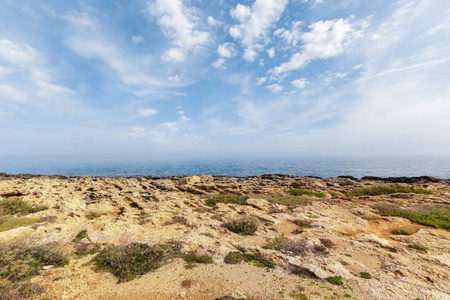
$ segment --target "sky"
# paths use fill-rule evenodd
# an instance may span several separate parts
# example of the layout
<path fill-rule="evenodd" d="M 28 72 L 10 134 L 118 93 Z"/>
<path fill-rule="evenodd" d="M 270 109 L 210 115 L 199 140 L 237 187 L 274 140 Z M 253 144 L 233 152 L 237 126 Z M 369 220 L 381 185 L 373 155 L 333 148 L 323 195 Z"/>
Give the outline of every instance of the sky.
<path fill-rule="evenodd" d="M 26 0 L 0 0 L 0 157 L 54 157 L 179 158 L 233 158 L 302 157 L 314 155 L 375 155 L 450 154 L 450 0 L 242 0 L 237 1 L 167 0 L 88 1 Z"/>

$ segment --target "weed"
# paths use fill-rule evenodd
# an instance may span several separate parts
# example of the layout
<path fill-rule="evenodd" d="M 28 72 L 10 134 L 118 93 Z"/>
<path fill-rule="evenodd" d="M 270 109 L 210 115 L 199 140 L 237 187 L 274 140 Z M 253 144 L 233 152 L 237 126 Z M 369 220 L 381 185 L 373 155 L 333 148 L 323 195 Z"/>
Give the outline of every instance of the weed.
<path fill-rule="evenodd" d="M 75 246 L 76 250 L 75 254 L 80 256 L 91 255 L 96 253 L 100 250 L 100 246 L 96 243 L 90 243 L 86 244 L 82 243 L 80 243 Z"/>
<path fill-rule="evenodd" d="M 291 189 L 287 192 L 291 195 L 296 196 L 302 196 L 304 195 L 311 196 L 319 198 L 321 198 L 325 197 L 325 194 L 321 192 L 315 192 L 310 190 L 298 189 Z"/>
<path fill-rule="evenodd" d="M 409 246 L 408 247 L 415 249 L 422 252 L 427 252 L 428 249 L 429 248 L 419 243 L 411 243 L 407 245 Z"/>
<path fill-rule="evenodd" d="M 345 292 L 344 297 L 348 298 L 352 298 L 353 297 L 349 294 L 346 294 Z"/>
<path fill-rule="evenodd" d="M 332 277 L 328 277 L 327 280 L 328 281 L 333 284 L 338 285 L 340 286 L 344 284 L 343 280 L 341 276 L 336 276 Z"/>
<path fill-rule="evenodd" d="M 51 250 L 52 246 L 37 246 L 28 248 L 0 249 L 0 268 L 2 273 L 1 277 L 6 278 L 11 281 L 18 281 L 30 278 L 39 274 L 43 266 L 49 265 L 53 265 L 57 267 L 62 267 L 68 264 L 69 260 L 62 254 Z"/>
<path fill-rule="evenodd" d="M 229 252 L 225 258 L 224 257 L 224 262 L 228 264 L 238 264 L 244 260 L 244 257 L 242 253 L 240 252 L 234 251 L 236 252 Z"/>
<path fill-rule="evenodd" d="M 444 208 L 440 209 L 436 208 L 426 211 L 422 212 L 418 212 L 410 210 L 406 210 L 399 207 L 395 205 L 389 204 L 380 204 L 372 207 L 378 210 L 381 215 L 386 216 L 396 216 L 408 219 L 413 222 L 424 225 L 432 227 L 439 228 L 450 229 L 450 209 L 446 209 Z"/>
<path fill-rule="evenodd" d="M 271 227 L 272 228 L 267 228 L 272 231 L 276 231 L 276 229 Z"/>
<path fill-rule="evenodd" d="M 231 221 L 225 224 L 225 227 L 231 231 L 239 234 L 246 235 L 253 235 L 256 231 L 258 227 L 258 223 L 259 223 L 257 219 L 253 217 L 241 217 L 241 218 L 234 220 Z"/>
<path fill-rule="evenodd" d="M 399 227 L 400 228 L 396 228 L 391 232 L 394 234 L 411 235 L 415 233 L 416 232 L 412 229 Z"/>
<path fill-rule="evenodd" d="M 95 212 L 90 212 L 86 214 L 85 217 L 90 220 L 96 219 L 102 216 L 103 215 L 104 215 L 103 213 Z"/>
<path fill-rule="evenodd" d="M 292 240 L 286 237 L 285 237 L 283 233 L 281 236 L 278 236 L 273 239 L 268 239 L 266 245 L 263 246 L 263 248 L 286 252 L 293 255 L 298 255 L 303 254 L 306 252 L 307 248 L 306 242 L 304 240 L 296 239 Z"/>
<path fill-rule="evenodd" d="M 372 277 L 370 273 L 366 272 L 360 272 L 359 274 L 361 278 L 367 279 L 371 279 Z"/>
<path fill-rule="evenodd" d="M 207 255 L 203 255 L 201 256 L 197 255 L 194 253 L 189 253 L 184 256 L 184 260 L 188 263 L 199 263 L 208 264 L 213 262 L 211 257 Z"/>
<path fill-rule="evenodd" d="M 321 244 L 317 245 L 318 244 L 314 245 L 314 251 L 320 253 L 326 253 L 327 251 L 327 247 L 325 247 L 325 246 Z"/>
<path fill-rule="evenodd" d="M 156 245 L 150 246 L 146 244 L 138 243 L 133 243 L 126 246 L 112 246 L 101 251 L 94 259 L 97 266 L 96 270 L 106 270 L 118 277 L 120 282 L 131 280 L 150 271 L 158 268 L 167 262 L 171 256 L 175 255 L 178 251 L 177 247 L 173 245 Z"/>
<path fill-rule="evenodd" d="M 320 238 L 319 240 L 323 246 L 325 246 L 327 248 L 331 248 L 335 245 L 334 244 L 330 239 L 324 238 Z"/>
<path fill-rule="evenodd" d="M 349 265 L 349 263 L 345 261 L 341 261 L 341 264 L 345 266 L 348 265 Z"/>
<path fill-rule="evenodd" d="M 393 187 L 380 186 L 378 187 L 368 188 L 355 190 L 349 193 L 348 192 L 348 196 L 361 196 L 366 195 L 373 196 L 386 194 L 401 193 L 405 193 L 426 194 L 433 194 L 432 192 L 427 190 L 423 189 L 410 188 L 401 186 Z"/>
<path fill-rule="evenodd" d="M 260 267 L 274 268 L 274 263 L 269 261 L 265 259 L 261 256 L 257 254 L 243 253 L 244 261 L 246 262 L 253 263 L 253 265 Z"/>
<path fill-rule="evenodd" d="M 87 237 L 87 230 L 85 229 L 83 230 L 82 230 L 79 232 L 78 233 L 72 241 L 73 242 L 77 242 L 86 237 Z"/>
<path fill-rule="evenodd" d="M 291 209 L 294 208 L 299 205 L 303 205 L 307 203 L 309 200 L 308 198 L 299 196 L 289 195 L 270 195 L 266 197 L 265 198 L 270 202 L 279 204 L 284 205 Z"/>
<path fill-rule="evenodd" d="M 248 196 L 240 196 L 232 194 L 219 194 L 208 197 L 205 201 L 206 205 L 211 207 L 217 204 L 217 203 L 234 204 L 243 205 L 248 198 Z"/>
<path fill-rule="evenodd" d="M 39 222 L 39 219 L 36 219 L 24 217 L 19 217 L 3 216 L 5 217 L 0 217 L 0 232 L 10 230 L 15 228 L 29 226 L 38 222 Z"/>
<path fill-rule="evenodd" d="M 33 213 L 48 209 L 48 207 L 34 205 L 25 200 L 23 200 L 18 197 L 7 197 L 2 201 L 0 203 L 0 215 L 5 215 L 26 214 Z"/>
<path fill-rule="evenodd" d="M 297 219 L 292 222 L 301 228 L 310 228 L 311 226 L 312 221 L 311 220 L 307 220 Z"/>

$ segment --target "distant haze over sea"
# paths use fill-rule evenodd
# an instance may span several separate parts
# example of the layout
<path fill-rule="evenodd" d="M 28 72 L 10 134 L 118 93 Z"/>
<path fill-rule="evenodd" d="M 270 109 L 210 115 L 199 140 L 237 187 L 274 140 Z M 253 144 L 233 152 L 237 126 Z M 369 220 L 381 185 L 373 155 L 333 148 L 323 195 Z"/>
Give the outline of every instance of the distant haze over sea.
<path fill-rule="evenodd" d="M 136 161 L 103 160 L 46 158 L 18 158 L 0 159 L 0 173 L 17 174 L 55 175 L 74 176 L 151 176 L 155 177 L 193 175 L 205 174 L 242 177 L 249 176 L 256 176 L 266 174 L 286 174 L 306 176 L 316 176 L 324 178 L 335 177 L 343 175 L 348 175 L 360 178 L 366 176 L 391 177 L 408 176 L 432 176 L 446 179 L 450 178 L 450 156 L 391 156 L 387 157 L 315 157 L 291 159 L 258 159 L 252 160 L 248 159 L 204 160 L 199 159 L 193 160 L 164 160 L 152 161 L 148 160 Z"/>

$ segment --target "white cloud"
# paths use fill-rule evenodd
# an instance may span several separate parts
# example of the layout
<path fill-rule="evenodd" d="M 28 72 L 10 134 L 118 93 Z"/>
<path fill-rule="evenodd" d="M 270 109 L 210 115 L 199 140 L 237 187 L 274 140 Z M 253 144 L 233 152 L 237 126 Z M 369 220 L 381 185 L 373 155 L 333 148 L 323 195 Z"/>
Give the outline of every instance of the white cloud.
<path fill-rule="evenodd" d="M 136 44 L 139 44 L 143 42 L 144 38 L 141 36 L 132 36 L 132 42 Z"/>
<path fill-rule="evenodd" d="M 278 84 L 272 84 L 265 87 L 270 90 L 273 93 L 280 93 L 284 88 L 284 87 Z"/>
<path fill-rule="evenodd" d="M 369 25 L 368 21 L 363 20 L 352 23 L 347 19 L 335 19 L 337 20 L 321 21 L 309 25 L 310 31 L 302 34 L 301 39 L 303 43 L 301 50 L 303 51 L 294 54 L 289 61 L 269 71 L 271 73 L 277 76 L 292 71 L 297 70 L 307 65 L 311 60 L 320 59 L 325 59 L 338 56 L 343 53 L 346 48 L 356 39 L 361 37 L 364 29 Z"/>
<path fill-rule="evenodd" d="M 220 58 L 218 59 L 214 62 L 211 64 L 214 68 L 219 69 L 225 69 L 225 60 L 224 58 Z"/>
<path fill-rule="evenodd" d="M 257 85 L 259 86 L 266 82 L 267 81 L 267 77 L 260 77 L 262 78 L 258 78 L 257 81 Z"/>
<path fill-rule="evenodd" d="M 5 101 L 21 103 L 25 103 L 28 102 L 28 95 L 24 92 L 17 89 L 13 87 L 5 85 L 0 85 L 0 99 Z"/>
<path fill-rule="evenodd" d="M 11 74 L 15 72 L 10 68 L 4 67 L 0 65 L 0 76 L 6 75 L 10 75 Z"/>
<path fill-rule="evenodd" d="M 39 96 L 49 97 L 68 94 L 74 94 L 74 91 L 66 87 L 61 86 L 57 85 L 51 83 L 52 79 L 50 75 L 43 71 L 33 70 L 31 73 L 32 77 L 32 81 L 38 89 L 36 92 Z"/>
<path fill-rule="evenodd" d="M 153 109 L 141 109 L 137 110 L 136 118 L 143 118 L 153 116 L 157 114 L 157 110 Z"/>
<path fill-rule="evenodd" d="M 200 24 L 195 8 L 184 5 L 182 0 L 156 0 L 148 2 L 148 9 L 149 15 L 157 18 L 157 23 L 160 28 L 166 37 L 172 41 L 174 47 L 165 52 L 164 58 L 171 61 L 177 62 L 181 62 L 185 60 L 187 53 L 199 51 L 211 42 L 211 34 L 208 32 L 199 30 Z"/>
<path fill-rule="evenodd" d="M 16 65 L 21 65 L 28 64 L 33 62 L 37 59 L 38 55 L 38 51 L 34 48 L 30 47 L 29 45 L 16 43 L 10 40 L 4 39 L 0 39 L 0 58 L 9 63 Z"/>
<path fill-rule="evenodd" d="M 302 21 L 297 21 L 292 23 L 292 27 L 291 30 L 285 29 L 286 28 L 281 28 L 277 29 L 274 33 L 274 36 L 278 37 L 284 40 L 288 44 L 294 46 L 295 48 L 301 39 L 302 35 L 302 31 L 300 27 L 305 23 Z"/>
<path fill-rule="evenodd" d="M 297 79 L 291 82 L 291 84 L 295 87 L 299 89 L 304 89 L 309 83 L 307 79 L 305 78 L 301 78 Z"/>
<path fill-rule="evenodd" d="M 275 56 L 275 48 L 271 47 L 273 48 L 268 49 L 267 52 L 269 56 L 269 58 L 274 58 Z"/>
<path fill-rule="evenodd" d="M 288 0 L 256 0 L 251 7 L 240 4 L 230 11 L 231 16 L 239 21 L 240 24 L 230 27 L 229 33 L 234 39 L 239 41 L 244 49 L 243 58 L 250 62 L 254 61 L 259 52 L 263 51 L 268 40 L 269 31 L 279 19 L 286 7 Z"/>
<path fill-rule="evenodd" d="M 219 45 L 217 51 L 220 57 L 226 58 L 230 58 L 235 56 L 237 55 L 237 51 L 234 46 L 236 46 L 232 43 L 226 43 Z"/>
<path fill-rule="evenodd" d="M 217 20 L 211 16 L 208 16 L 207 21 L 207 23 L 211 26 L 217 26 L 222 24 L 223 23 Z"/>

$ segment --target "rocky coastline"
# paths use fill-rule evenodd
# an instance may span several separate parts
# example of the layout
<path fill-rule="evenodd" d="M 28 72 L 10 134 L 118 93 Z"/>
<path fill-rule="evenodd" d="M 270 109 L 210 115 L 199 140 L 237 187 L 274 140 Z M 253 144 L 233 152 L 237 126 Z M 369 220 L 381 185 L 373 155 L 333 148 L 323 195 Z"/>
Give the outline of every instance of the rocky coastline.
<path fill-rule="evenodd" d="M 326 179 L 277 174 L 248 177 L 232 177 L 204 175 L 185 177 L 77 177 L 26 175 L 11 175 L 0 173 L 0 238 L 0 299 L 289 299 L 450 299 L 450 232 L 448 227 L 448 212 L 450 208 L 450 180 L 425 176 L 388 178 L 343 176 Z M 110 269 L 100 270 L 97 256 L 109 249 L 138 245 L 172 245 L 176 254 L 148 272 L 123 281 Z M 24 266 L 17 264 L 30 258 L 29 249 L 51 249 L 65 257 L 68 262 L 58 267 L 56 263 L 44 264 L 26 276 L 22 276 Z M 230 224 L 241 220 L 251 221 L 256 229 L 250 234 L 235 231 Z M 18 219 L 29 222 L 22 226 L 15 227 Z M 237 262 L 230 259 L 233 253 L 240 258 Z M 28 209 L 12 207 L 19 204 Z"/>

